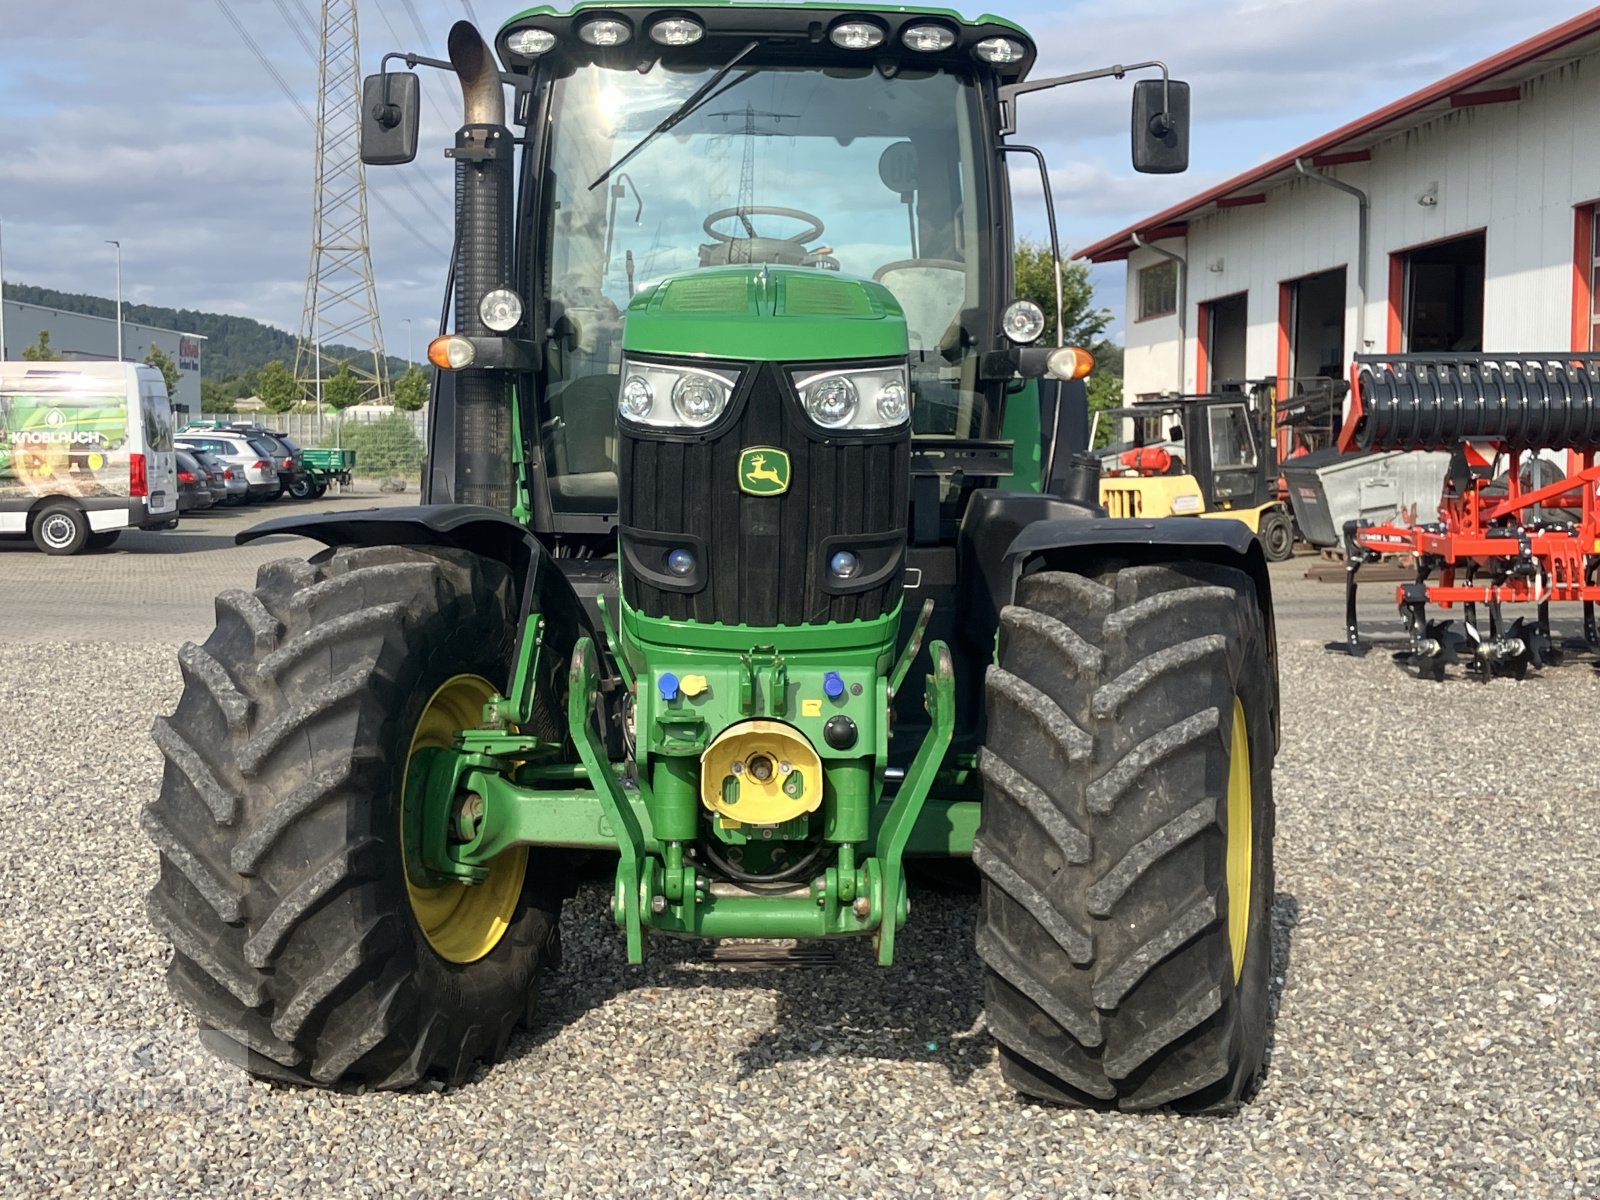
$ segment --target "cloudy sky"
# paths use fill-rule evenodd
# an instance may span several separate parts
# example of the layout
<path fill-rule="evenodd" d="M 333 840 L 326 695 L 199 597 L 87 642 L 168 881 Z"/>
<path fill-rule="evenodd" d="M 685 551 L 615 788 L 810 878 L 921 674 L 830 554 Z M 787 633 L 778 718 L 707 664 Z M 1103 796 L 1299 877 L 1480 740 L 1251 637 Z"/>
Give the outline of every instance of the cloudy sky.
<path fill-rule="evenodd" d="M 298 328 L 308 255 L 314 142 L 306 119 L 244 44 L 227 14 L 257 43 L 306 110 L 315 107 L 315 0 L 55 0 L 0 0 L 0 214 L 7 279 L 111 295 L 114 237 L 124 244 L 124 296 L 135 301 L 252 316 L 293 331 Z M 1020 133 L 1048 154 L 1063 238 L 1079 246 L 1584 10 L 1569 0 L 1099 0 L 992 0 L 989 8 L 1030 28 L 1043 50 L 1036 74 L 1063 73 L 1123 61 L 1160 57 L 1193 86 L 1194 134 L 1191 172 L 1175 178 L 1135 176 L 1128 165 L 1127 84 L 1108 80 L 1030 96 L 1022 101 Z M 436 317 L 447 258 L 450 166 L 440 153 L 455 125 L 443 115 L 455 109 L 442 77 L 428 78 L 422 154 L 413 166 L 372 171 L 372 240 L 380 303 L 391 354 L 406 354 L 408 317 L 419 341 Z M 448 25 L 470 12 L 493 24 L 519 7 L 490 0 L 365 0 L 361 7 L 363 57 L 369 71 L 388 48 L 441 54 Z M 1096 269 L 1102 301 L 1121 312 L 1121 269 Z"/>

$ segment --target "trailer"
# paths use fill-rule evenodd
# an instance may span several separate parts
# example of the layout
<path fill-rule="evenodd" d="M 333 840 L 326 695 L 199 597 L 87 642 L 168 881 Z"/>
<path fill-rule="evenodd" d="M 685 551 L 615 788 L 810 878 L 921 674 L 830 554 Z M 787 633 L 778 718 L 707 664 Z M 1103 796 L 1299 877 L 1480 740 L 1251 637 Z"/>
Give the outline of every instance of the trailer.
<path fill-rule="evenodd" d="M 1528 671 L 1560 660 L 1551 632 L 1551 603 L 1581 604 L 1584 641 L 1591 651 L 1600 651 L 1594 604 L 1600 597 L 1600 465 L 1600 354 L 1531 354 L 1357 356 L 1352 368 L 1353 404 L 1339 439 L 1341 451 L 1443 451 L 1450 456 L 1435 520 L 1346 523 L 1346 644 L 1352 655 L 1365 652 L 1355 613 L 1360 567 L 1390 554 L 1410 557 L 1417 577 L 1395 590 L 1411 641 L 1406 660 L 1419 677 L 1440 680 L 1449 666 L 1460 663 L 1484 680 L 1499 674 L 1521 679 Z M 1563 477 L 1543 483 L 1553 472 L 1541 452 L 1566 451 L 1570 468 Z M 1507 604 L 1533 605 L 1536 615 L 1506 620 Z M 1461 611 L 1460 622 L 1432 619 L 1428 606 Z"/>
<path fill-rule="evenodd" d="M 351 484 L 356 460 L 356 453 L 353 449 L 309 447 L 302 450 L 302 464 L 310 480 L 313 497 L 322 497 L 333 483 L 345 486 Z"/>

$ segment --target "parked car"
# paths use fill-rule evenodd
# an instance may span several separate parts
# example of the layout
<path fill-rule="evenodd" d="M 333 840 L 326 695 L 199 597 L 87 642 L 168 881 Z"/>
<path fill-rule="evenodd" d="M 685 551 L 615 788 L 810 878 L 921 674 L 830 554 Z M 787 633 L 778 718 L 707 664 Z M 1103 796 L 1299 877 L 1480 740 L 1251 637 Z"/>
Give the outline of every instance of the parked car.
<path fill-rule="evenodd" d="M 208 470 L 214 499 L 220 504 L 235 506 L 244 504 L 248 497 L 248 486 L 242 475 L 221 458 L 208 451 L 196 449 L 189 452 Z"/>
<path fill-rule="evenodd" d="M 179 449 L 176 453 L 178 496 L 178 511 L 183 513 L 210 508 L 215 504 L 205 469 L 187 450 Z"/>
<path fill-rule="evenodd" d="M 284 434 L 253 423 L 236 422 L 222 428 L 227 432 L 240 433 L 252 439 L 270 443 L 274 449 L 273 460 L 283 489 L 296 499 L 308 498 L 312 494 L 314 481 L 304 466 L 300 447 Z"/>
<path fill-rule="evenodd" d="M 175 440 L 180 448 L 191 451 L 198 449 L 210 452 L 223 460 L 245 479 L 248 498 L 254 500 L 272 499 L 280 495 L 283 489 L 274 460 L 275 446 L 240 433 L 209 429 L 198 431 L 184 430 Z"/>

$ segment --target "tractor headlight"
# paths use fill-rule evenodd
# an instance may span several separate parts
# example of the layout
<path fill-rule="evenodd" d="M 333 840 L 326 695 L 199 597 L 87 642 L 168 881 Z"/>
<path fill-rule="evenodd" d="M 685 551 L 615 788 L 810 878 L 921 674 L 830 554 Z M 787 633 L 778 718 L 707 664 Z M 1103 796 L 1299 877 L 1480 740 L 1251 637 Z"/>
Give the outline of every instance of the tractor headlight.
<path fill-rule="evenodd" d="M 996 65 L 1002 65 L 1017 62 L 1025 56 L 1026 50 L 1022 43 L 1013 39 L 1002 37 L 995 37 L 982 40 L 975 47 L 975 54 L 985 62 Z"/>
<path fill-rule="evenodd" d="M 701 429 L 713 424 L 727 410 L 737 379 L 733 374 L 700 368 L 639 361 L 624 358 L 618 409 L 624 419 L 640 424 L 667 429 Z"/>
<path fill-rule="evenodd" d="M 1017 344 L 1027 344 L 1035 341 L 1043 334 L 1046 322 L 1045 314 L 1038 304 L 1026 299 L 1019 299 L 1012 302 L 1004 311 L 1002 318 L 1002 331 L 1008 339 Z"/>
<path fill-rule="evenodd" d="M 632 29 L 627 23 L 619 19 L 607 17 L 599 17 L 585 22 L 578 27 L 578 37 L 587 44 L 600 48 L 607 48 L 625 44 L 631 39 Z"/>
<path fill-rule="evenodd" d="M 832 370 L 795 375 L 794 382 L 803 407 L 812 420 L 826 429 L 876 430 L 889 428 L 904 423 L 909 417 L 911 404 L 906 367 L 898 366 L 845 370 Z"/>
<path fill-rule="evenodd" d="M 520 322 L 523 314 L 523 305 L 521 299 L 515 291 L 508 289 L 496 289 L 486 294 L 481 300 L 479 311 L 480 318 L 489 329 L 498 333 L 508 332 Z"/>
<path fill-rule="evenodd" d="M 552 32 L 541 29 L 522 29 L 512 32 L 507 39 L 507 48 L 513 53 L 527 57 L 536 57 L 546 53 L 555 46 L 556 38 Z"/>

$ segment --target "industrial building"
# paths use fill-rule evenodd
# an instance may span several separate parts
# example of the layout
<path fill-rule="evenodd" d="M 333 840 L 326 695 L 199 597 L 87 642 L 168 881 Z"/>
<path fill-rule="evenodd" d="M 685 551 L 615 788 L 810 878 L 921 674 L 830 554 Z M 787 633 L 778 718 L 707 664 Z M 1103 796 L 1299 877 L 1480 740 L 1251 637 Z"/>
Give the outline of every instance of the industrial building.
<path fill-rule="evenodd" d="M 1225 380 L 1277 378 L 1279 401 L 1316 386 L 1314 378 L 1347 378 L 1352 353 L 1600 350 L 1600 240 L 1596 226 L 1600 194 L 1600 60 L 1600 9 L 1594 9 L 1088 246 L 1078 255 L 1098 263 L 1125 261 L 1127 274 L 1125 396 L 1204 391 Z"/>
<path fill-rule="evenodd" d="M 48 332 L 52 351 L 66 361 L 116 360 L 117 354 L 117 321 L 8 299 L 4 303 L 4 347 L 0 349 L 0 360 L 21 358 L 24 348 L 36 344 L 42 331 Z M 123 359 L 142 362 L 152 345 L 159 348 L 178 366 L 180 377 L 173 404 L 196 416 L 200 411 L 201 356 L 205 337 L 193 333 L 169 330 L 123 321 Z"/>

